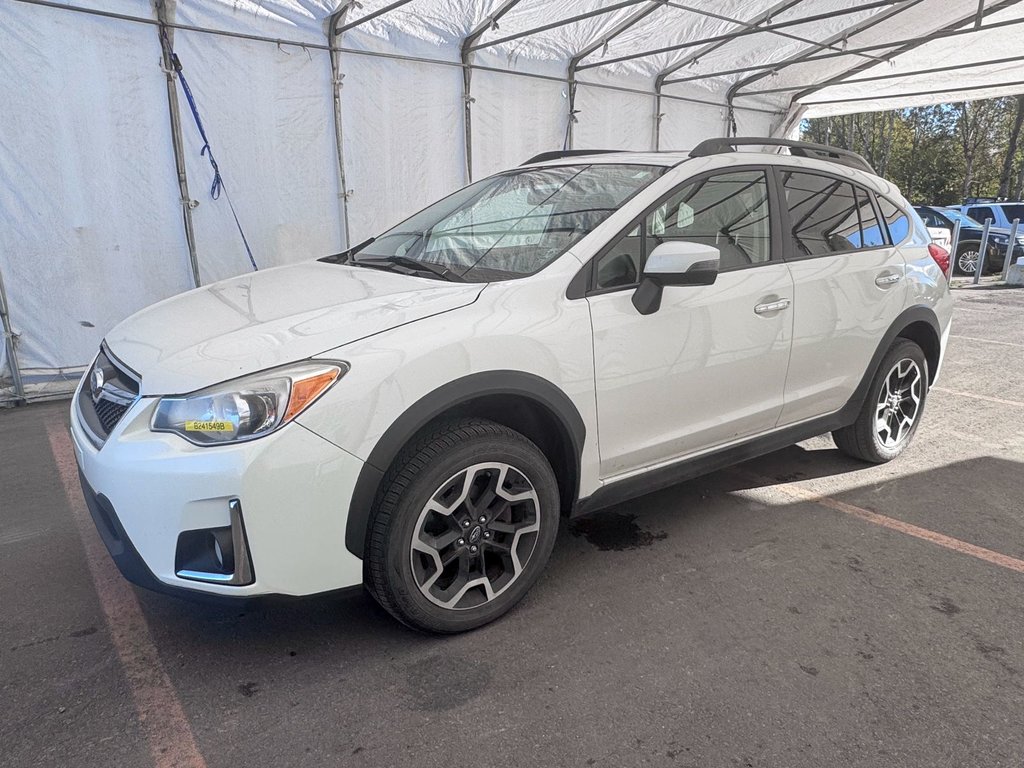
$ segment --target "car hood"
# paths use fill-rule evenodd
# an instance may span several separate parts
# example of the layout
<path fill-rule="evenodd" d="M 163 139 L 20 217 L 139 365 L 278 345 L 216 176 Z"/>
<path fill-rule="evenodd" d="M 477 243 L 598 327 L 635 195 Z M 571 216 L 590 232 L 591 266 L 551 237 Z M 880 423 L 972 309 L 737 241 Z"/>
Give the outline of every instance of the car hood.
<path fill-rule="evenodd" d="M 379 270 L 313 261 L 244 275 L 184 293 L 148 307 L 117 325 L 105 338 L 111 353 L 141 376 L 143 395 L 182 394 L 261 370 L 301 360 L 391 328 L 473 303 L 485 285 L 478 283 L 450 283 Z"/>

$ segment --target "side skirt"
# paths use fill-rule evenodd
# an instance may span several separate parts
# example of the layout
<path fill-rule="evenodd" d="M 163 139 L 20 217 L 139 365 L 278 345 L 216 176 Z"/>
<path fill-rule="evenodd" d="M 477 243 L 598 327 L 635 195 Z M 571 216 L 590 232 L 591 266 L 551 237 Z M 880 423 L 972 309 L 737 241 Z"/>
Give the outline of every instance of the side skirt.
<path fill-rule="evenodd" d="M 676 463 L 656 469 L 601 487 L 592 495 L 579 501 L 571 514 L 573 519 L 620 503 L 781 449 L 806 439 L 839 429 L 852 423 L 856 418 L 859 408 L 850 408 L 860 403 L 849 403 L 846 407 L 831 415 L 789 427 L 749 441 L 691 459 L 683 459 Z"/>

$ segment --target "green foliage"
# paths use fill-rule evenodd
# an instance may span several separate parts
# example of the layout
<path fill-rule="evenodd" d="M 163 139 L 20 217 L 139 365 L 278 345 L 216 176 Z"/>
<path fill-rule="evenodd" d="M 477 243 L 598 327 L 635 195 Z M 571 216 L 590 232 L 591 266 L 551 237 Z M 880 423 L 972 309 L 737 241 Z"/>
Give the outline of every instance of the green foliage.
<path fill-rule="evenodd" d="M 1021 198 L 1024 185 L 1024 140 L 1020 126 L 1024 119 L 1024 96 L 1013 97 L 803 120 L 800 131 L 804 140 L 834 145 L 861 153 L 878 173 L 899 185 L 904 195 L 914 203 L 946 205 L 959 204 L 966 196 Z"/>

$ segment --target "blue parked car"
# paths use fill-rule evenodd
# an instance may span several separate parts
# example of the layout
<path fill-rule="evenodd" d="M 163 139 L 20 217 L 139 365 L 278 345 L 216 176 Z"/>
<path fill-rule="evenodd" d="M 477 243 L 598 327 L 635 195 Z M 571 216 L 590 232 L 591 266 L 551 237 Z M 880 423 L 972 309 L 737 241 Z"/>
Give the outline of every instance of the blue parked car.
<path fill-rule="evenodd" d="M 1013 219 L 1018 219 L 1024 225 L 1024 202 L 986 202 L 966 205 L 958 207 L 960 211 L 975 220 L 983 223 L 988 219 L 992 219 L 992 226 L 1001 228 L 1010 229 Z"/>

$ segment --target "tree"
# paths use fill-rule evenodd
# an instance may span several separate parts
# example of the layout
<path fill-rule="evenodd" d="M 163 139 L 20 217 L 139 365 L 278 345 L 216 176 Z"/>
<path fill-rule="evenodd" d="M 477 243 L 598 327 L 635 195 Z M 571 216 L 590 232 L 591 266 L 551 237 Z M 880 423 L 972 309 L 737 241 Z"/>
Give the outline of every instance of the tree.
<path fill-rule="evenodd" d="M 966 196 L 1020 197 L 1024 186 L 1024 97 L 1017 97 L 810 119 L 802 123 L 802 135 L 806 140 L 835 145 L 861 153 L 879 174 L 896 182 L 908 199 L 917 202 L 945 205 L 961 203 Z"/>
<path fill-rule="evenodd" d="M 1018 146 L 1022 125 L 1024 121 L 1024 95 L 1017 95 L 1016 100 L 1015 116 L 1010 131 L 1000 176 L 998 195 L 1002 197 L 1008 197 L 1015 191 L 1011 185 L 1014 180 L 1014 173 L 1018 150 Z M 1019 187 L 1014 195 L 1019 195 Z"/>

